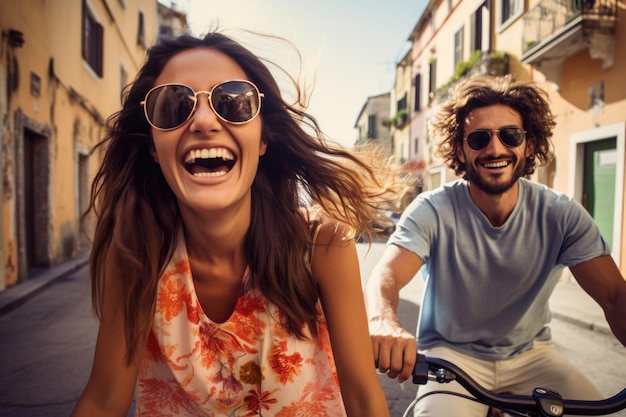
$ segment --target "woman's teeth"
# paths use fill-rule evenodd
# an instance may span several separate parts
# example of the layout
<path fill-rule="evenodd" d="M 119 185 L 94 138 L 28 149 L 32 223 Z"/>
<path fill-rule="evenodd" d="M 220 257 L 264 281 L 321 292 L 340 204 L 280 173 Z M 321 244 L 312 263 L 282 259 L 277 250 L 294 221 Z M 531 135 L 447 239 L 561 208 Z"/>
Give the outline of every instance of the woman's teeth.
<path fill-rule="evenodd" d="M 222 148 L 212 148 L 208 149 L 204 148 L 205 149 L 196 149 L 189 152 L 185 158 L 185 163 L 194 163 L 196 159 L 209 159 L 220 158 L 226 161 L 234 160 L 234 156 L 228 149 Z"/>

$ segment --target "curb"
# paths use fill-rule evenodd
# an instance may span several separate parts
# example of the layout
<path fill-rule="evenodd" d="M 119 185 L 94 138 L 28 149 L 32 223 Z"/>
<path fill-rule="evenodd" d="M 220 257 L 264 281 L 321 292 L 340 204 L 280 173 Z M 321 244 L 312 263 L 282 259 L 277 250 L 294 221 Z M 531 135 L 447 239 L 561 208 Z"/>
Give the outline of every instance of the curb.
<path fill-rule="evenodd" d="M 74 258 L 57 266 L 51 268 L 38 270 L 29 275 L 28 280 L 14 285 L 0 292 L 0 316 L 7 314 L 44 289 L 59 279 L 87 265 L 90 251 L 85 249 Z"/>
<path fill-rule="evenodd" d="M 551 314 L 553 318 L 562 321 L 579 326 L 579 327 L 604 334 L 606 335 L 613 336 L 613 333 L 608 324 L 604 323 L 596 323 L 576 318 L 569 315 L 563 314 L 556 312 L 552 311 Z"/>

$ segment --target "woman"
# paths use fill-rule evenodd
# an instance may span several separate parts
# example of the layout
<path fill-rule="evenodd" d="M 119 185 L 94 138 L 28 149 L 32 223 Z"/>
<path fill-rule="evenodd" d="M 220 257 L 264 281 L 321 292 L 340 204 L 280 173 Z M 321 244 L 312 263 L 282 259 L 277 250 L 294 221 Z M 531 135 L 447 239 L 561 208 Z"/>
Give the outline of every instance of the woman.
<path fill-rule="evenodd" d="M 393 190 L 381 182 L 381 170 L 366 163 L 365 159 L 326 144 L 315 120 L 282 99 L 277 83 L 261 60 L 231 38 L 213 31 L 201 39 L 186 35 L 178 38 L 163 38 L 149 50 L 146 62 L 126 96 L 121 111 L 112 116 L 104 160 L 95 178 L 90 208 L 96 213 L 97 222 L 90 264 L 95 309 L 101 320 L 91 375 L 72 416 L 126 416 L 136 385 L 136 416 L 254 416 L 258 415 L 375 416 L 388 416 L 384 394 L 376 378 L 361 289 L 359 266 L 353 237 L 356 230 L 370 233 L 379 206 Z M 315 202 L 318 209 L 302 209 L 303 200 Z M 303 123 L 316 134 L 304 132 Z"/>

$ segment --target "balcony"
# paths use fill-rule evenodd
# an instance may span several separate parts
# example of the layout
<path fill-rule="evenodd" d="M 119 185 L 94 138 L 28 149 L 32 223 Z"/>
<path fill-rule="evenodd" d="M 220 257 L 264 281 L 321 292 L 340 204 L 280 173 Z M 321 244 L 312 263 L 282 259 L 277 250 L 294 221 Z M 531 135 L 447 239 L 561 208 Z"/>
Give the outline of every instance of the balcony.
<path fill-rule="evenodd" d="M 490 52 L 474 51 L 468 60 L 458 64 L 452 77 L 444 84 L 438 87 L 435 92 L 430 94 L 429 99 L 429 105 L 434 101 L 440 102 L 446 99 L 450 90 L 460 81 L 474 76 L 485 75 L 490 75 L 501 76 L 509 73 L 509 55 L 504 52 L 496 51 Z"/>
<path fill-rule="evenodd" d="M 588 47 L 591 58 L 602 60 L 602 65 L 605 69 L 613 66 L 614 54 L 614 32 L 617 20 L 617 12 L 618 0 L 543 0 L 524 15 L 522 40 L 523 44 L 521 62 L 528 64 L 534 64 L 550 80 L 560 84 L 561 70 L 563 60 Z"/>
<path fill-rule="evenodd" d="M 398 110 L 396 114 L 392 117 L 382 122 L 384 127 L 393 127 L 398 130 L 402 129 L 408 125 L 409 118 L 408 117 L 408 110 L 405 108 L 403 108 Z"/>

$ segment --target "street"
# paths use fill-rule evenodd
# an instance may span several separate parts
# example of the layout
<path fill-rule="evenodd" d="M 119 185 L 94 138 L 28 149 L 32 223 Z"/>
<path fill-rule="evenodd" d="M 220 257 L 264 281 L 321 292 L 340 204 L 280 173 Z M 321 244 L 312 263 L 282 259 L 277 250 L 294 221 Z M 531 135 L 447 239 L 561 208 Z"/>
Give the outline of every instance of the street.
<path fill-rule="evenodd" d="M 15 309 L 0 317 L 0 413 L 4 417 L 67 417 L 81 392 L 89 375 L 97 329 L 97 322 L 92 314 L 87 269 L 83 267 L 59 280 Z M 595 383 L 602 392 L 608 396 L 615 394 L 626 386 L 626 349 L 612 336 L 561 321 L 555 320 L 552 325 L 554 337 L 559 349 Z M 407 381 L 403 386 L 381 374 L 379 378 L 386 392 L 392 416 L 401 416 L 414 397 L 417 387 Z M 411 332 L 415 330 L 420 289 L 419 281 L 414 279 L 401 293 L 401 302 L 399 310 L 402 325 Z M 362 267 L 362 278 L 366 279 L 371 269 L 382 253 L 384 245 L 379 242 L 373 243 L 367 254 L 367 244 L 358 244 Z M 618 416 L 626 416 L 623 410 Z"/>

